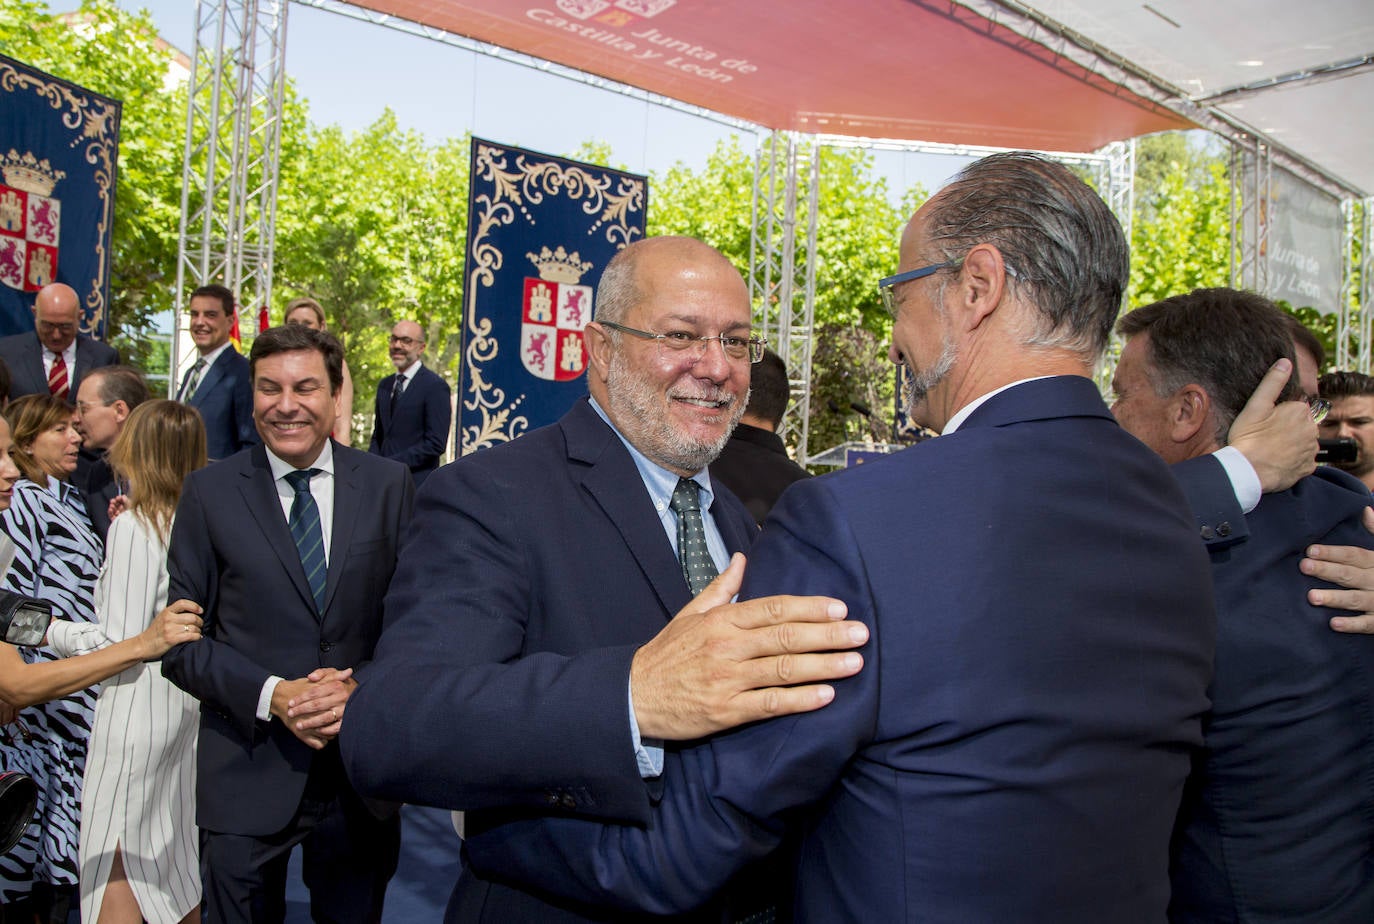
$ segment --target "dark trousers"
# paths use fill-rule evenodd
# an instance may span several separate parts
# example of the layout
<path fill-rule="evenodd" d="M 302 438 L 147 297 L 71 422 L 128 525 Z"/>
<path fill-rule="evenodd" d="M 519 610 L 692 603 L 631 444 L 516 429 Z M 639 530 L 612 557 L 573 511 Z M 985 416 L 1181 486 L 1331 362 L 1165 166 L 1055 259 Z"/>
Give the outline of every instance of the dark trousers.
<path fill-rule="evenodd" d="M 399 814 L 379 820 L 362 802 L 344 780 L 334 745 L 317 756 L 298 810 L 287 827 L 270 836 L 262 837 L 201 830 L 201 860 L 206 924 L 280 924 L 284 920 L 286 876 L 290 853 L 297 844 L 303 846 L 302 878 L 311 895 L 311 917 L 318 924 L 376 924 L 381 918 L 385 888 L 396 869 L 400 840 Z"/>

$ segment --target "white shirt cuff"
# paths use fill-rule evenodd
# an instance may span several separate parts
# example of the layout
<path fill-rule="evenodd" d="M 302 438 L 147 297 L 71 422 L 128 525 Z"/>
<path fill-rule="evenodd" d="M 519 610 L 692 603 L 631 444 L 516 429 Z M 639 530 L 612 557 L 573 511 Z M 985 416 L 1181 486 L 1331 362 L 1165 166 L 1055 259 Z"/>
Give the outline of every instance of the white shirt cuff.
<path fill-rule="evenodd" d="M 105 636 L 100 625 L 93 623 L 75 623 L 67 620 L 53 619 L 49 625 L 48 636 L 48 644 L 60 657 L 71 657 L 91 653 L 112 644 L 111 640 Z"/>
<path fill-rule="evenodd" d="M 284 679 L 274 675 L 268 678 L 261 691 L 256 712 L 257 719 L 264 721 L 271 721 L 271 706 L 272 698 L 276 685 Z"/>
<path fill-rule="evenodd" d="M 1222 464 L 1242 511 L 1247 514 L 1254 510 L 1262 496 L 1262 485 L 1254 468 L 1241 452 L 1233 447 L 1227 446 L 1216 451 L 1213 456 Z"/>

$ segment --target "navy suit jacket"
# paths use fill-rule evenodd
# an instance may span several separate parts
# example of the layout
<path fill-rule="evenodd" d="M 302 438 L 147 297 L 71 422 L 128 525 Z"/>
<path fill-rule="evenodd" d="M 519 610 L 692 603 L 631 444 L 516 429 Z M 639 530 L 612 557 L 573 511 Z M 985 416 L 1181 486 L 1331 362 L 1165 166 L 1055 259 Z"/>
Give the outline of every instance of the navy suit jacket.
<path fill-rule="evenodd" d="M 35 332 L 31 331 L 0 338 L 0 356 L 11 376 L 9 399 L 14 400 L 28 394 L 49 394 L 47 375 L 44 370 L 43 347 Z M 75 369 L 69 371 L 68 403 L 74 404 L 81 380 L 91 369 L 120 363 L 118 351 L 103 342 L 79 335 L 76 339 Z"/>
<path fill-rule="evenodd" d="M 872 630 L 861 674 L 836 684 L 836 699 L 819 711 L 752 725 L 668 757 L 664 798 L 647 827 L 603 827 L 570 818 L 517 822 L 468 841 L 468 859 L 480 873 L 533 882 L 552 892 L 658 913 L 692 906 L 745 858 L 769 850 L 789 828 L 800 834 L 795 912 L 801 921 L 1160 922 L 1168 900 L 1168 843 L 1193 748 L 1199 744 L 1216 632 L 1207 559 L 1180 490 L 1158 457 L 1118 427 L 1088 378 L 1057 377 L 1020 384 L 985 401 L 956 432 L 845 472 L 790 486 L 753 547 L 743 597 L 777 592 L 836 595 Z"/>
<path fill-rule="evenodd" d="M 208 456 L 212 460 L 226 459 L 242 449 L 260 442 L 253 419 L 253 399 L 249 361 L 235 350 L 232 345 L 225 349 L 203 375 L 194 395 L 186 402 L 199 411 L 206 427 Z"/>
<path fill-rule="evenodd" d="M 451 390 L 442 377 L 422 365 L 399 398 L 393 417 L 390 399 L 396 375 L 385 377 L 379 384 L 375 402 L 374 430 L 368 451 L 402 462 L 408 466 L 418 487 L 438 465 L 447 444 L 452 419 Z"/>
<path fill-rule="evenodd" d="M 1248 518 L 1249 540 L 1211 554 L 1219 620 L 1212 711 L 1204 725 L 1205 748 L 1188 783 L 1175 837 L 1170 918 L 1177 922 L 1374 922 L 1374 637 L 1336 634 L 1328 626 L 1329 611 L 1307 603 L 1307 590 L 1328 585 L 1300 573 L 1298 563 L 1310 543 L 1374 547 L 1360 519 L 1370 500 L 1368 488 L 1347 474 L 1325 467 L 1287 491 L 1266 495 Z"/>
<path fill-rule="evenodd" d="M 363 677 L 381 629 L 383 596 L 395 565 L 398 544 L 411 514 L 413 486 L 403 466 L 334 444 L 334 513 L 324 609 L 318 613 L 261 445 L 189 475 L 178 508 L 169 547 L 170 600 L 189 598 L 204 607 L 204 639 L 172 648 L 163 659 L 163 675 L 202 701 L 198 750 L 197 823 L 219 833 L 265 836 L 283 829 L 297 810 L 313 760 L 328 751 L 312 751 L 276 719 L 264 723 L 255 717 L 259 696 L 268 676 L 297 679 L 320 667 L 355 668 L 355 677 Z"/>
<path fill-rule="evenodd" d="M 386 624 L 373 664 L 349 703 L 340 740 L 346 769 L 360 794 L 467 811 L 468 834 L 524 813 L 578 814 L 643 821 L 649 817 L 649 797 L 634 760 L 626 699 L 632 654 L 692 599 L 682 570 L 630 454 L 614 432 L 583 398 L 557 423 L 497 447 L 463 457 L 437 471 L 418 494 L 416 515 L 386 602 Z M 586 918 L 464 870 L 449 908 L 450 919 L 554 921 Z M 712 515 L 730 552 L 746 549 L 757 528 L 739 501 L 716 485 Z"/>

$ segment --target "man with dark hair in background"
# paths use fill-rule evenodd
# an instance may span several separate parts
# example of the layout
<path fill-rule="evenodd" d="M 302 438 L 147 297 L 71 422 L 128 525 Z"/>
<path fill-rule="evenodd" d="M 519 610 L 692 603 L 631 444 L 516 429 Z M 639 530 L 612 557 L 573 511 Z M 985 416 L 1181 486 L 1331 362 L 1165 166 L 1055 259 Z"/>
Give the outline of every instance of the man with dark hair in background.
<path fill-rule="evenodd" d="M 77 395 L 75 423 L 83 438 L 81 459 L 84 463 L 74 475 L 74 484 L 81 490 L 92 526 L 104 542 L 110 525 L 109 503 L 124 491 L 117 482 L 106 457 L 133 409 L 150 397 L 144 378 L 136 369 L 126 366 L 107 366 L 93 370 L 83 379 Z"/>
<path fill-rule="evenodd" d="M 1318 583 L 1300 572 L 1298 562 L 1311 542 L 1374 547 L 1374 541 L 1361 524 L 1369 490 L 1345 474 L 1324 467 L 1287 490 L 1266 494 L 1248 517 L 1249 539 L 1211 556 L 1218 613 L 1218 641 L 1209 717 L 1204 725 L 1204 748 L 1188 781 L 1172 848 L 1170 921 L 1180 922 L 1260 920 L 1374 922 L 1374 790 L 1374 638 L 1340 636 L 1329 629 L 1326 614 L 1309 604 L 1306 593 Z M 1121 424 L 1171 463 L 1211 453 L 1224 444 L 1230 425 L 1277 355 L 1292 354 L 1291 326 L 1276 305 L 1259 295 L 1225 288 L 1199 290 L 1145 307 L 1122 317 L 1117 330 L 1126 340 L 1113 380 L 1114 412 Z M 1302 390 L 1295 376 L 1283 397 L 1296 398 Z"/>
<path fill-rule="evenodd" d="M 1349 462 L 1335 462 L 1329 463 L 1359 479 L 1370 489 L 1374 491 L 1374 378 L 1357 372 L 1339 371 L 1322 376 L 1319 381 L 1320 396 L 1331 403 L 1330 411 L 1318 426 L 1323 438 L 1348 438 L 1354 441 L 1356 448 L 1356 458 Z"/>
<path fill-rule="evenodd" d="M 212 461 L 225 458 L 260 440 L 253 424 L 253 396 L 248 361 L 232 345 L 230 336 L 235 315 L 235 298 L 229 288 L 210 283 L 192 291 L 188 307 L 188 328 L 198 354 L 194 363 L 186 370 L 176 394 L 177 399 L 197 408 L 206 426 L 208 455 Z"/>
<path fill-rule="evenodd" d="M 811 476 L 806 470 L 792 461 L 781 438 L 776 433 L 790 400 L 790 389 L 786 367 L 782 359 L 771 350 L 765 350 L 763 358 L 751 367 L 749 398 L 744 412 L 720 455 L 711 465 L 711 473 L 741 499 L 755 520 L 761 524 L 784 490 L 794 482 Z"/>

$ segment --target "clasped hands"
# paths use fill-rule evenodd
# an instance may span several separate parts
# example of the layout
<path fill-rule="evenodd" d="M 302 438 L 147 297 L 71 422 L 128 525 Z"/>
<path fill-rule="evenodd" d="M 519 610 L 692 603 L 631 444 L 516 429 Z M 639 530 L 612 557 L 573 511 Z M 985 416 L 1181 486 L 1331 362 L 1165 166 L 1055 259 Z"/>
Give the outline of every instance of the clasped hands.
<path fill-rule="evenodd" d="M 318 668 L 302 679 L 280 681 L 273 692 L 271 710 L 296 736 L 313 749 L 321 749 L 338 735 L 346 703 L 358 684 L 352 678 L 352 669 Z"/>

